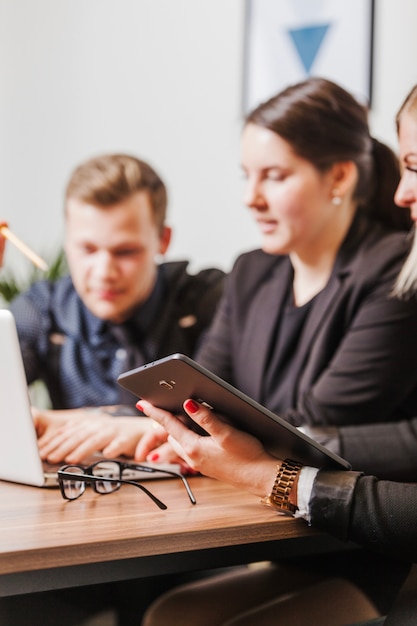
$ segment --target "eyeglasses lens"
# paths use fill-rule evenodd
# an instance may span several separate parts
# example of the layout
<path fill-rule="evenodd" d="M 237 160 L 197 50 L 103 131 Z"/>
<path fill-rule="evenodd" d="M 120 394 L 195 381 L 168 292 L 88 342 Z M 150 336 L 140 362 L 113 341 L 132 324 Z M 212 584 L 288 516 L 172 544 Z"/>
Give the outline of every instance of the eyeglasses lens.
<path fill-rule="evenodd" d="M 113 492 L 119 489 L 122 484 L 119 482 L 110 482 L 105 480 L 105 478 L 109 478 L 113 480 L 119 480 L 121 477 L 121 472 L 120 467 L 117 463 L 110 461 L 102 461 L 94 465 L 92 469 L 92 475 L 103 478 L 103 480 L 97 481 L 95 483 L 95 488 L 98 493 L 105 494 Z"/>
<path fill-rule="evenodd" d="M 74 477 L 74 479 L 64 478 L 62 482 L 62 486 L 66 497 L 70 500 L 76 499 L 84 493 L 86 486 L 85 482 Z M 81 474 L 81 476 L 84 472 L 83 468 L 74 466 L 66 468 L 67 473 Z"/>

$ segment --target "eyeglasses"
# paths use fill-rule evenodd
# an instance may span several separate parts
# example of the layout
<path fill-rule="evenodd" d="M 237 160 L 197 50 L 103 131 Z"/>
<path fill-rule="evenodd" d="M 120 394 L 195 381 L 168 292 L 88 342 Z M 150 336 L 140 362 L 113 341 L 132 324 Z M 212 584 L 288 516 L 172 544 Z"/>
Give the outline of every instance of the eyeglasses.
<path fill-rule="evenodd" d="M 127 463 L 115 460 L 101 460 L 87 467 L 79 465 L 67 465 L 60 468 L 57 473 L 60 490 L 63 498 L 69 500 L 74 500 L 80 497 L 85 491 L 87 485 L 91 486 L 96 493 L 103 495 L 117 491 L 123 483 L 135 486 L 142 490 L 161 509 L 167 509 L 167 506 L 138 481 L 139 477 L 138 472 L 159 473 L 179 478 L 182 480 L 192 504 L 196 504 L 196 500 L 186 479 L 182 474 L 169 470 L 154 468 L 149 466 Z"/>

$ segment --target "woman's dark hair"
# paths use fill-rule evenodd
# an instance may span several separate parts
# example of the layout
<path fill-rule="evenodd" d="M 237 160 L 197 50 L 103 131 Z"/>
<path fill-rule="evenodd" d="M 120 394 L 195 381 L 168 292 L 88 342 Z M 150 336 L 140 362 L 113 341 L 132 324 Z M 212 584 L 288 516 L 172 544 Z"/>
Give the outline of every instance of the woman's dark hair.
<path fill-rule="evenodd" d="M 358 203 L 358 209 L 387 226 L 399 230 L 409 230 L 412 223 L 409 211 L 398 207 L 394 204 L 394 194 L 400 179 L 399 161 L 390 148 L 370 136 L 367 109 L 342 87 L 328 80 L 320 78 L 311 78 L 305 81 L 291 86 L 257 107 L 247 115 L 245 122 L 266 128 L 274 132 L 290 144 L 297 155 L 309 161 L 320 171 L 324 172 L 337 162 L 352 161 L 356 164 L 358 172 L 358 181 L 353 197 Z"/>

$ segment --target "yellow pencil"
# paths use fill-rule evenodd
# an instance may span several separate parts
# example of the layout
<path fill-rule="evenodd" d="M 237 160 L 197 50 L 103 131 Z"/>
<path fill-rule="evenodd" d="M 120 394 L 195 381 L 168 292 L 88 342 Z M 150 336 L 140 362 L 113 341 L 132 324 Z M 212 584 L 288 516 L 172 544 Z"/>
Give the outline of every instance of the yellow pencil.
<path fill-rule="evenodd" d="M 48 266 L 46 262 L 34 252 L 23 242 L 15 235 L 13 234 L 7 226 L 3 224 L 0 227 L 0 231 L 3 236 L 8 240 L 26 256 L 33 264 L 39 268 L 44 271 L 48 271 Z"/>

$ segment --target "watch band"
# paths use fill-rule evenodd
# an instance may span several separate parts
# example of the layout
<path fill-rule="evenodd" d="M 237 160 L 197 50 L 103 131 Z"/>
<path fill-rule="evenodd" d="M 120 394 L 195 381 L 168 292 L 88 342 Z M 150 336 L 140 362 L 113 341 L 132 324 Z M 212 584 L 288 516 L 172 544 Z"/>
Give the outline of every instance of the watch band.
<path fill-rule="evenodd" d="M 270 506 L 284 513 L 293 514 L 297 511 L 298 507 L 290 502 L 289 498 L 291 493 L 292 488 L 300 470 L 301 470 L 304 465 L 286 458 L 278 468 L 276 478 L 271 493 L 260 501 L 264 504 Z"/>

